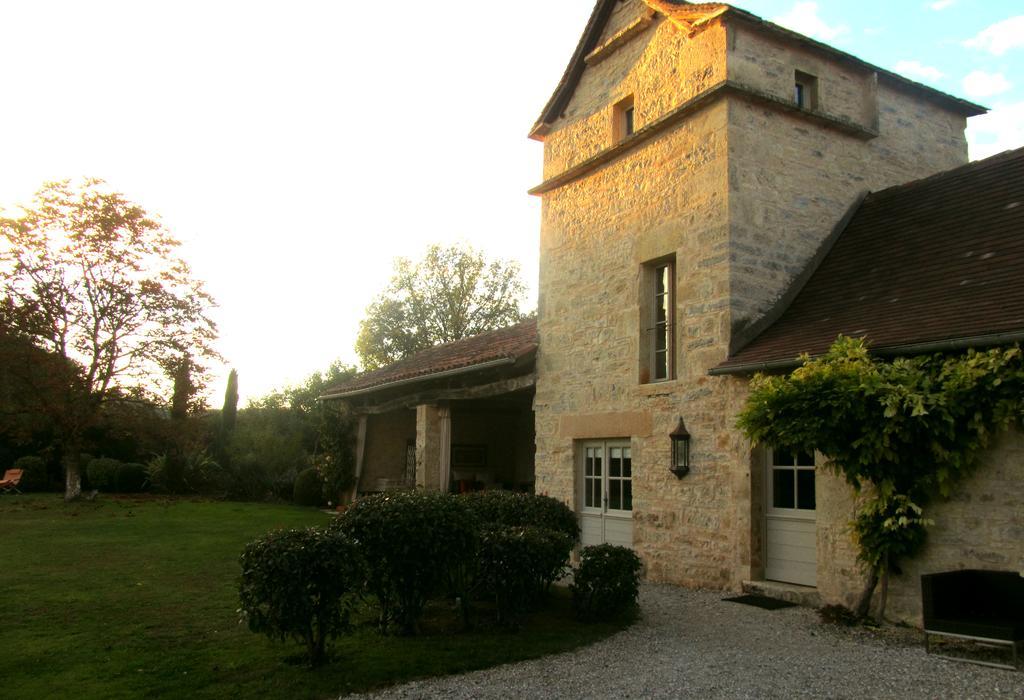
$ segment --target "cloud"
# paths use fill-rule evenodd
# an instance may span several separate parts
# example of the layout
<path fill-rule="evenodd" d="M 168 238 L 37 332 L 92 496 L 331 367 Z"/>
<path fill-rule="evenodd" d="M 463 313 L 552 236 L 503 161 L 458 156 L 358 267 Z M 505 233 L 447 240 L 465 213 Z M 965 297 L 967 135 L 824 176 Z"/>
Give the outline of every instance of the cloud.
<path fill-rule="evenodd" d="M 939 80 L 944 74 L 938 69 L 932 66 L 926 65 L 916 60 L 901 60 L 895 64 L 894 69 L 895 72 L 909 77 L 930 80 Z"/>
<path fill-rule="evenodd" d="M 1006 150 L 1024 146 L 1024 101 L 997 106 L 987 114 L 969 119 L 966 133 L 969 145 L 970 158 L 975 159 L 987 157 Z"/>
<path fill-rule="evenodd" d="M 990 73 L 980 70 L 975 70 L 968 74 L 962 81 L 964 92 L 969 96 L 977 98 L 983 98 L 1003 93 L 1011 89 L 1012 85 L 1002 73 Z"/>
<path fill-rule="evenodd" d="M 930 4 L 930 8 L 935 11 L 940 11 L 945 9 L 955 4 L 956 0 L 937 0 Z"/>
<path fill-rule="evenodd" d="M 818 15 L 818 4 L 814 2 L 797 2 L 786 14 L 775 17 L 772 21 L 795 31 L 823 41 L 831 41 L 847 32 L 848 28 L 844 25 L 830 26 Z"/>
<path fill-rule="evenodd" d="M 995 55 L 1000 56 L 1012 49 L 1024 46 L 1024 15 L 1019 15 L 1001 21 L 989 26 L 972 38 L 965 41 L 963 46 L 983 50 Z"/>

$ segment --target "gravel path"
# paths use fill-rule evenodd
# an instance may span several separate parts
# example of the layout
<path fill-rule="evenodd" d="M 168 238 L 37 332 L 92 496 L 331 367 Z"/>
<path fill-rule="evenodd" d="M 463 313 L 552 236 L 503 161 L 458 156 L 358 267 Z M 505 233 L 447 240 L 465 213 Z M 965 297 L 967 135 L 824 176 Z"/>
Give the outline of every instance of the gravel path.
<path fill-rule="evenodd" d="M 388 698 L 942 698 L 1024 698 L 1024 673 L 946 661 L 926 655 L 918 635 L 898 634 L 884 639 L 864 630 L 839 628 L 819 623 L 815 611 L 799 608 L 770 611 L 721 600 L 722 592 L 693 591 L 667 586 L 644 585 L 641 598 L 642 618 L 632 627 L 601 642 L 576 651 L 457 676 L 407 683 L 365 697 Z"/>

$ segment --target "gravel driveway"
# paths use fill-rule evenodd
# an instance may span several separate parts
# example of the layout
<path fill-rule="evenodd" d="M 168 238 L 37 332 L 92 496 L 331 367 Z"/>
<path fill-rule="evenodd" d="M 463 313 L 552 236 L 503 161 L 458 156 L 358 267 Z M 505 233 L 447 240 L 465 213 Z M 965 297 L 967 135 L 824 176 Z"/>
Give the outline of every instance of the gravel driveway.
<path fill-rule="evenodd" d="M 918 635 L 900 635 L 884 640 L 864 630 L 837 628 L 819 623 L 815 612 L 801 607 L 772 611 L 720 600 L 727 594 L 645 584 L 641 595 L 642 619 L 632 627 L 601 642 L 576 651 L 457 676 L 407 683 L 366 697 L 381 698 L 805 698 L 1024 698 L 1024 673 L 946 661 L 925 654 Z"/>

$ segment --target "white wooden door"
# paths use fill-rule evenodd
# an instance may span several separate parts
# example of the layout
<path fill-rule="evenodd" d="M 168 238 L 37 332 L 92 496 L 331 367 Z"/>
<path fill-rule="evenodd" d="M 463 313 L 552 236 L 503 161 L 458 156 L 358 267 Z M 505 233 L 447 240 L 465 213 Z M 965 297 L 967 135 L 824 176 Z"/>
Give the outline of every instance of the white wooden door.
<path fill-rule="evenodd" d="M 606 543 L 632 547 L 632 457 L 629 441 L 593 441 L 580 444 L 580 482 L 581 486 L 580 503 L 581 543 L 585 546 Z"/>
<path fill-rule="evenodd" d="M 816 587 L 816 536 L 815 455 L 811 454 L 769 449 L 767 454 L 766 563 L 765 579 Z"/>

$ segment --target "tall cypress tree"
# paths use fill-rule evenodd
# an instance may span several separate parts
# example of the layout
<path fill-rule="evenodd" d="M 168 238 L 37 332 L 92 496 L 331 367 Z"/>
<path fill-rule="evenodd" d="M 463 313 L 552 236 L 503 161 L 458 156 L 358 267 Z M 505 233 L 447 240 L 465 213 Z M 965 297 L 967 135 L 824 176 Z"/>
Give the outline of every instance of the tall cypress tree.
<path fill-rule="evenodd" d="M 238 388 L 238 378 L 237 371 L 232 369 L 229 374 L 228 379 L 221 416 L 221 430 L 225 438 L 233 431 L 237 420 Z"/>

